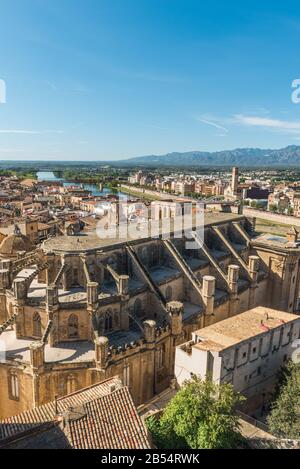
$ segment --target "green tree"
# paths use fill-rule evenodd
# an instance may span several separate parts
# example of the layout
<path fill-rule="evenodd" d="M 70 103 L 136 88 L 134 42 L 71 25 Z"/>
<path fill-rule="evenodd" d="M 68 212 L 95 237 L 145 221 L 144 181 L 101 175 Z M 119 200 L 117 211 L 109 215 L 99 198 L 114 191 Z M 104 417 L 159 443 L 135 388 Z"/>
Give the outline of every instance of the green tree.
<path fill-rule="evenodd" d="M 152 434 L 154 442 L 158 448 L 185 448 L 198 449 L 231 448 L 236 447 L 241 441 L 241 437 L 238 431 L 239 428 L 238 417 L 235 412 L 236 407 L 244 398 L 240 395 L 234 392 L 232 385 L 228 384 L 217 385 L 210 379 L 202 380 L 195 376 L 190 380 L 185 382 L 183 386 L 169 403 L 166 407 L 160 419 L 150 418 L 147 422 L 148 428 Z"/>
<path fill-rule="evenodd" d="M 269 210 L 272 212 L 277 212 L 278 208 L 277 205 L 273 204 L 272 203 L 269 207 Z"/>
<path fill-rule="evenodd" d="M 289 364 L 281 371 L 274 399 L 268 421 L 270 432 L 276 436 L 281 438 L 300 439 L 300 363 L 289 362 Z"/>

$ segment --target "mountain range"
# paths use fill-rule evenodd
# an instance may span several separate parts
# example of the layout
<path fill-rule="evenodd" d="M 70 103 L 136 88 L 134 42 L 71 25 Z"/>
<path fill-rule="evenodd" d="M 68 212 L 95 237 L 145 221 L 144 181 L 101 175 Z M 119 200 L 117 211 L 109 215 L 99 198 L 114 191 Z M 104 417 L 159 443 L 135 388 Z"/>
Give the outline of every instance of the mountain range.
<path fill-rule="evenodd" d="M 150 155 L 131 158 L 126 160 L 122 160 L 122 163 L 139 165 L 144 166 L 210 166 L 214 165 L 221 166 L 250 166 L 248 167 L 263 166 L 268 167 L 272 166 L 283 167 L 289 166 L 291 167 L 300 166 L 300 146 L 295 145 L 291 145 L 281 149 L 240 148 L 232 150 L 227 150 L 215 152 L 192 151 L 186 152 L 174 152 L 161 155 Z"/>

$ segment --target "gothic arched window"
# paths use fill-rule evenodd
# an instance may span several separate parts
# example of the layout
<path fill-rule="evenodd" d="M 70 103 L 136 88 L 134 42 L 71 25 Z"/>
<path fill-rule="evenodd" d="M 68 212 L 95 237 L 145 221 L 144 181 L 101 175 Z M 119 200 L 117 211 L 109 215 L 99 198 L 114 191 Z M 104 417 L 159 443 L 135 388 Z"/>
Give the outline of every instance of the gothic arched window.
<path fill-rule="evenodd" d="M 67 378 L 67 394 L 70 394 L 76 391 L 77 387 L 77 382 L 76 378 L 73 374 L 69 374 Z"/>
<path fill-rule="evenodd" d="M 79 278 L 79 271 L 78 266 L 76 266 L 71 270 L 72 276 L 72 286 L 74 287 L 78 287 L 80 285 Z"/>
<path fill-rule="evenodd" d="M 69 316 L 68 321 L 68 338 L 70 339 L 74 339 L 79 337 L 79 331 L 78 316 L 74 314 L 73 314 Z"/>
<path fill-rule="evenodd" d="M 41 328 L 41 318 L 39 313 L 37 312 L 36 311 L 33 317 L 33 336 L 36 337 L 41 337 L 42 333 Z"/>
<path fill-rule="evenodd" d="M 113 321 L 112 312 L 109 310 L 108 310 L 105 315 L 105 322 L 104 327 L 106 332 L 108 332 L 112 330 L 113 328 Z"/>
<path fill-rule="evenodd" d="M 160 346 L 157 351 L 157 364 L 158 368 L 162 368 L 164 365 L 165 352 L 165 348 L 164 344 Z"/>
<path fill-rule="evenodd" d="M 9 380 L 8 386 L 9 388 L 9 395 L 10 399 L 19 400 L 19 379 L 18 375 L 16 371 L 10 371 L 8 378 Z"/>
<path fill-rule="evenodd" d="M 129 386 L 130 384 L 130 367 L 129 363 L 125 363 L 124 365 L 123 372 L 123 385 L 125 386 Z"/>

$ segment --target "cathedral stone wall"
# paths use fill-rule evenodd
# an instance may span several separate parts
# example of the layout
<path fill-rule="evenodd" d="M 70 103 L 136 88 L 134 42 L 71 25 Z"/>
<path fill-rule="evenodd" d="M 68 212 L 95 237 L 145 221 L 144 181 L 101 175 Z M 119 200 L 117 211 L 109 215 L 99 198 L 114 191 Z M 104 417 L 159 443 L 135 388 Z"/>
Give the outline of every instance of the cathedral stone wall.
<path fill-rule="evenodd" d="M 44 245 L 43 259 L 31 269 L 38 268 L 35 280 L 25 284 L 15 272 L 12 276 L 10 285 L 5 285 L 6 274 L 0 270 L 0 304 L 4 306 L 1 312 L 0 339 L 9 346 L 7 356 L 0 364 L 0 417 L 9 416 L 91 384 L 116 375 L 129 385 L 136 404 L 143 403 L 167 387 L 174 376 L 174 358 L 176 345 L 190 340 L 193 331 L 261 305 L 293 312 L 297 312 L 300 278 L 300 249 L 251 239 L 251 223 L 237 215 L 240 231 L 226 218 L 218 226 L 233 248 L 230 252 L 213 226 L 206 227 L 204 252 L 201 248 L 190 251 L 185 250 L 185 240 L 179 239 L 171 240 L 176 251 L 159 239 L 135 241 L 129 246 L 125 243 L 80 251 L 77 243 L 71 242 L 72 249 L 53 249 L 46 249 L 55 239 Z M 17 385 L 16 396 L 12 398 L 11 387 Z M 11 377 L 11 370 L 15 371 L 17 378 Z M 251 256 L 259 256 L 251 262 Z M 14 278 L 18 279 L 14 287 Z M 205 276 L 207 283 L 204 290 Z"/>

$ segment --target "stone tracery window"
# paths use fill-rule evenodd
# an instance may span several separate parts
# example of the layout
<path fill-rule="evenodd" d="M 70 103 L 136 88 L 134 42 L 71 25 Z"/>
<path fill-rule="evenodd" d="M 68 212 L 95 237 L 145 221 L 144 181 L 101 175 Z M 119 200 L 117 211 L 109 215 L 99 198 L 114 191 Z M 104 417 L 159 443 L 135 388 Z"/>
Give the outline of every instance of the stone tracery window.
<path fill-rule="evenodd" d="M 124 386 L 129 386 L 130 384 L 130 367 L 129 363 L 125 363 L 124 365 L 123 372 L 123 382 Z"/>
<path fill-rule="evenodd" d="M 164 364 L 165 352 L 165 345 L 163 344 L 158 348 L 157 353 L 157 364 L 158 368 L 163 368 Z"/>
<path fill-rule="evenodd" d="M 39 313 L 37 312 L 35 312 L 33 318 L 33 335 L 34 337 L 38 337 L 40 338 L 42 334 L 41 325 L 41 318 Z"/>
<path fill-rule="evenodd" d="M 70 394 L 76 391 L 77 387 L 77 380 L 74 374 L 69 374 L 67 378 L 67 394 Z"/>
<path fill-rule="evenodd" d="M 105 314 L 104 324 L 105 332 L 108 332 L 112 330 L 113 328 L 113 315 L 111 310 L 107 310 Z"/>
<path fill-rule="evenodd" d="M 9 382 L 8 383 L 9 395 L 10 399 L 17 400 L 19 400 L 19 379 L 18 375 L 16 371 L 13 370 L 9 372 L 8 379 Z"/>
<path fill-rule="evenodd" d="M 79 337 L 79 329 L 78 316 L 74 314 L 71 314 L 68 319 L 68 338 L 71 339 L 75 339 Z"/>

